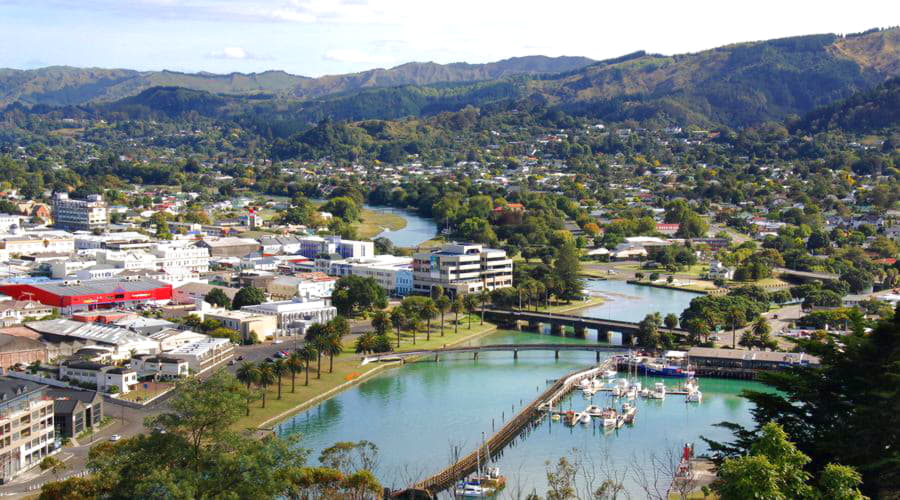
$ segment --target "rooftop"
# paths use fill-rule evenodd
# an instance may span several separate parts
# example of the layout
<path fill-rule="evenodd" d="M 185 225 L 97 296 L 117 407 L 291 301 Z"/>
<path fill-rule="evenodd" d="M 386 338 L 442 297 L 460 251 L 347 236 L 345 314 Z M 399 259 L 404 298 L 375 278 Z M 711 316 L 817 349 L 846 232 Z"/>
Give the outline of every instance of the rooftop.
<path fill-rule="evenodd" d="M 97 280 L 68 282 L 59 282 L 35 284 L 30 285 L 40 290 L 59 296 L 76 296 L 148 291 L 171 286 L 160 281 L 146 278 L 132 281 L 115 279 L 107 280 Z"/>

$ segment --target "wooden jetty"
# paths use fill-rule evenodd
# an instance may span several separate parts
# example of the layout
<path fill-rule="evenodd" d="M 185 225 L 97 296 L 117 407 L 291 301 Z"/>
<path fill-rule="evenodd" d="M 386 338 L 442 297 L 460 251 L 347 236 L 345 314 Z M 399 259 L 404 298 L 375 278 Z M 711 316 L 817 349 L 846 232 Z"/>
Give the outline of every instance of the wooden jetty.
<path fill-rule="evenodd" d="M 610 359 L 593 368 L 575 371 L 559 379 L 529 404 L 525 406 L 494 434 L 477 449 L 436 474 L 417 483 L 409 488 L 393 493 L 395 498 L 434 498 L 440 492 L 452 487 L 461 479 L 476 471 L 479 460 L 484 461 L 488 454 L 493 457 L 499 454 L 507 445 L 524 431 L 537 426 L 547 412 L 553 408 L 554 404 L 568 394 L 582 379 L 596 377 L 612 367 L 614 361 Z"/>

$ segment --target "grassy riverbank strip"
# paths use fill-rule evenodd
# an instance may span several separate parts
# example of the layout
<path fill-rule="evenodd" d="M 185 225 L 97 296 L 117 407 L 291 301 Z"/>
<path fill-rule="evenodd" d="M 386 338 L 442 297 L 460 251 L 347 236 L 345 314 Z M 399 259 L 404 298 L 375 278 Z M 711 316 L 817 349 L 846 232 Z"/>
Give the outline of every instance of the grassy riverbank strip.
<path fill-rule="evenodd" d="M 404 228 L 407 224 L 406 219 L 399 215 L 394 213 L 369 210 L 367 209 L 362 211 L 362 220 L 354 225 L 357 231 L 358 237 L 362 239 L 369 239 L 373 238 L 385 230 L 396 231 Z"/>
<path fill-rule="evenodd" d="M 361 355 L 355 354 L 353 342 L 347 342 L 344 348 L 344 354 L 335 358 L 333 373 L 329 371 L 329 359 L 323 356 L 322 362 L 321 379 L 317 379 L 315 360 L 311 363 L 309 385 L 305 385 L 305 371 L 297 373 L 294 383 L 294 392 L 291 392 L 292 383 L 290 373 L 283 377 L 281 390 L 282 398 L 278 400 L 278 383 L 266 388 L 266 406 L 262 409 L 260 400 L 252 401 L 250 415 L 242 418 L 235 424 L 234 429 L 248 429 L 269 428 L 288 417 L 323 401 L 388 368 L 395 367 L 397 363 L 376 363 L 361 366 Z M 470 329 L 468 319 L 461 315 L 458 332 L 454 334 L 453 315 L 449 315 L 446 319 L 444 336 L 440 336 L 440 320 L 432 322 L 430 341 L 422 331 L 416 335 L 416 344 L 412 343 L 412 332 L 403 331 L 400 340 L 400 348 L 395 348 L 395 352 L 435 349 L 455 346 L 475 339 L 496 330 L 496 325 L 486 322 L 481 326 L 479 317 L 472 315 Z M 261 398 L 262 389 L 253 389 Z M 391 335 L 392 340 L 396 342 L 396 330 Z"/>

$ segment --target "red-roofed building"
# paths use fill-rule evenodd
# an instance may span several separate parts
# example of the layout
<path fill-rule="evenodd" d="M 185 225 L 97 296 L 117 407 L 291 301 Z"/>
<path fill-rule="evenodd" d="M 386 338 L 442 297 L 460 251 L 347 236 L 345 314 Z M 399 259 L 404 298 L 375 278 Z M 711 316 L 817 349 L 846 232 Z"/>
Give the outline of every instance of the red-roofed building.
<path fill-rule="evenodd" d="M 12 284 L 0 285 L 0 292 L 20 300 L 32 300 L 59 308 L 63 314 L 71 314 L 77 311 L 90 311 L 143 304 L 168 302 L 172 297 L 172 285 L 152 279 L 122 280 L 114 279 L 87 281 L 73 280 L 34 284 Z"/>

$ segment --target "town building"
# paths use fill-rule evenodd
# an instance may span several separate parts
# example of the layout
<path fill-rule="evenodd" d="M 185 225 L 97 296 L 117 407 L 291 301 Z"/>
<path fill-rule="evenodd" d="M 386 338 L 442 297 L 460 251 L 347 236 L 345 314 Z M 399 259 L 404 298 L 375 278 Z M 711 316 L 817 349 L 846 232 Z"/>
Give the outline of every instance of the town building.
<path fill-rule="evenodd" d="M 54 436 L 55 432 L 54 417 L 54 402 L 48 395 L 47 386 L 33 382 L 7 377 L 0 377 L 0 482 L 4 483 L 8 482 L 22 472 L 38 464 L 46 456 L 57 451 Z"/>
<path fill-rule="evenodd" d="M 219 289 L 223 291 L 230 301 L 231 301 L 239 290 L 238 288 L 225 287 L 196 282 L 192 282 L 173 289 L 173 303 L 185 305 L 190 304 L 196 304 L 197 300 L 203 300 L 208 293 L 214 289 Z"/>
<path fill-rule="evenodd" d="M 440 250 L 424 253 L 418 253 L 413 256 L 413 292 L 423 294 L 430 294 L 433 287 L 440 286 L 450 295 L 466 294 L 512 286 L 513 274 L 513 263 L 503 250 L 485 248 L 479 244 L 460 244 L 454 243 L 445 245 Z"/>
<path fill-rule="evenodd" d="M 174 328 L 166 328 L 151 334 L 147 334 L 149 338 L 159 343 L 161 352 L 167 352 L 175 349 L 181 346 L 195 342 L 205 340 L 209 336 L 189 330 L 181 330 Z"/>
<path fill-rule="evenodd" d="M 377 255 L 370 258 L 357 258 L 337 260 L 329 262 L 328 274 L 335 276 L 357 276 L 375 279 L 381 287 L 387 291 L 389 295 L 399 297 L 412 293 L 413 287 L 413 281 L 412 258 L 389 255 Z"/>
<path fill-rule="evenodd" d="M 89 195 L 86 200 L 70 199 L 67 193 L 55 193 L 53 200 L 53 215 L 55 227 L 70 230 L 85 230 L 90 231 L 105 228 L 109 223 L 109 215 L 107 205 L 100 195 Z"/>
<path fill-rule="evenodd" d="M 21 324 L 27 318 L 36 319 L 40 319 L 53 314 L 53 307 L 42 304 L 39 302 L 28 300 L 5 300 L 0 302 L 0 326 L 5 327 Z"/>
<path fill-rule="evenodd" d="M 120 327 L 95 323 L 86 323 L 65 319 L 50 320 L 31 322 L 24 325 L 30 330 L 38 333 L 47 346 L 49 358 L 74 355 L 79 349 L 86 347 L 94 347 L 103 349 L 110 352 L 111 358 L 117 360 L 125 360 L 130 358 L 133 353 L 142 354 L 146 353 L 151 354 L 159 352 L 159 343 L 142 335 Z"/>
<path fill-rule="evenodd" d="M 157 280 L 147 279 L 132 279 L 122 280 L 114 279 L 91 281 L 69 280 L 31 284 L 27 283 L 0 284 L 0 292 L 19 300 L 34 300 L 43 304 L 59 308 L 62 314 L 69 314 L 79 311 L 125 307 L 132 307 L 143 304 L 166 304 L 172 297 L 172 286 Z"/>
<path fill-rule="evenodd" d="M 735 270 L 732 268 L 723 264 L 719 260 L 715 260 L 710 263 L 707 273 L 709 280 L 729 280 L 733 279 Z"/>
<path fill-rule="evenodd" d="M 13 255 L 28 255 L 52 253 L 68 255 L 74 253 L 75 249 L 73 235 L 60 231 L 41 231 L 24 234 L 20 233 L 0 235 L 0 255 L 4 260 Z"/>
<path fill-rule="evenodd" d="M 266 284 L 266 290 L 273 298 L 280 299 L 289 299 L 296 296 L 307 297 L 331 297 L 336 284 L 336 278 L 327 275 L 323 273 L 303 273 L 293 276 L 277 276 Z"/>
<path fill-rule="evenodd" d="M 131 359 L 130 368 L 136 371 L 139 378 L 153 377 L 160 380 L 172 380 L 188 376 L 190 373 L 190 363 L 184 359 L 162 355 L 139 355 Z"/>
<path fill-rule="evenodd" d="M 260 244 L 255 240 L 247 238 L 231 237 L 223 237 L 221 238 L 205 238 L 196 244 L 199 246 L 207 248 L 209 252 L 210 257 L 243 257 L 260 251 Z"/>
<path fill-rule="evenodd" d="M 299 297 L 290 300 L 266 303 L 240 308 L 244 311 L 277 316 L 277 328 L 285 335 L 303 335 L 309 326 L 316 323 L 326 323 L 337 316 L 337 310 L 326 300 L 321 298 Z"/>
<path fill-rule="evenodd" d="M 26 218 L 21 215 L 15 214 L 0 214 L 0 233 L 7 233 L 18 229 L 22 227 L 22 221 Z"/>
<path fill-rule="evenodd" d="M 47 359 L 47 349 L 45 345 L 38 340 L 21 336 L 9 335 L 4 333 L 0 333 L 0 368 L 5 369 L 9 368 L 18 364 L 24 365 L 28 365 L 34 362 L 39 362 L 44 363 Z"/>
<path fill-rule="evenodd" d="M 92 385 L 97 391 L 111 393 L 127 393 L 134 389 L 138 383 L 137 372 L 131 369 L 89 361 L 75 360 L 68 360 L 60 364 L 59 373 L 60 381 L 74 381 L 84 384 Z"/>
<path fill-rule="evenodd" d="M 299 253 L 305 257 L 312 259 L 324 254 L 337 254 L 344 258 L 348 258 L 371 257 L 375 255 L 374 247 L 374 243 L 370 241 L 345 240 L 338 236 L 328 236 L 324 237 L 314 236 L 300 237 L 300 249 Z"/>
<path fill-rule="evenodd" d="M 204 320 L 209 319 L 218 320 L 221 326 L 239 332 L 242 339 L 249 339 L 254 336 L 259 340 L 264 340 L 276 336 L 278 327 L 278 322 L 276 317 L 271 315 L 257 313 L 241 310 L 217 309 L 205 309 L 197 312 Z"/>
<path fill-rule="evenodd" d="M 49 396 L 53 401 L 54 424 L 58 436 L 64 438 L 72 438 L 89 429 L 96 429 L 100 424 L 104 415 L 103 398 L 98 391 L 92 391 L 52 387 L 47 390 Z"/>
<path fill-rule="evenodd" d="M 194 373 L 198 373 L 209 368 L 233 359 L 234 353 L 234 346 L 228 339 L 222 338 L 208 338 L 204 340 L 181 346 L 167 353 L 164 357 L 179 359 L 183 360 L 187 362 L 190 370 Z"/>

